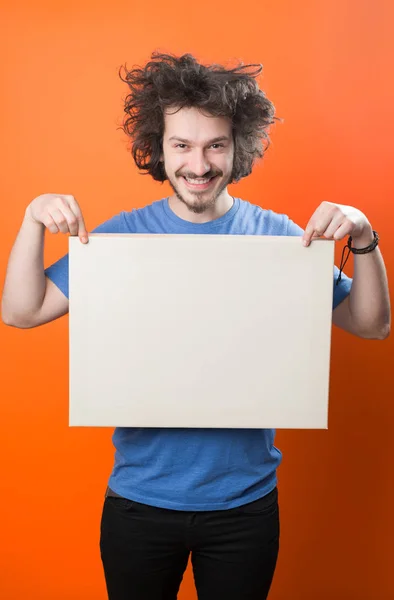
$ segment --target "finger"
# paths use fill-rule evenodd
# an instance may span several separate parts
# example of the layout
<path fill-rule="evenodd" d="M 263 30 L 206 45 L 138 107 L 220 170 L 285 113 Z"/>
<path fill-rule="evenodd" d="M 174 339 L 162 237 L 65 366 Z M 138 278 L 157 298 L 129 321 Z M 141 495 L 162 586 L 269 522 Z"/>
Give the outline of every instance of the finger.
<path fill-rule="evenodd" d="M 328 239 L 337 239 L 336 237 L 336 233 L 338 229 L 344 222 L 344 217 L 342 214 L 338 214 L 332 218 L 332 220 L 328 225 L 324 233 L 324 237 Z"/>
<path fill-rule="evenodd" d="M 66 217 L 65 216 L 61 210 L 55 207 L 52 207 L 48 209 L 48 214 L 50 215 L 60 231 L 63 233 L 68 233 L 69 229 Z"/>
<path fill-rule="evenodd" d="M 340 226 L 335 232 L 333 236 L 334 240 L 340 240 L 347 236 L 351 234 L 352 227 L 352 223 L 348 222 L 343 222 Z"/>
<path fill-rule="evenodd" d="M 59 198 L 58 203 L 58 208 L 63 214 L 66 219 L 68 227 L 70 234 L 74 236 L 78 234 L 78 221 L 77 217 L 72 210 L 67 202 L 63 198 Z"/>
<path fill-rule="evenodd" d="M 73 211 L 76 216 L 78 223 L 78 235 L 82 243 L 88 243 L 88 234 L 87 230 L 81 210 L 77 202 L 72 195 L 70 198 L 70 205 Z"/>
<path fill-rule="evenodd" d="M 306 227 L 303 235 L 302 240 L 304 246 L 309 246 L 313 237 L 316 236 L 316 232 L 314 223 L 310 220 Z"/>
<path fill-rule="evenodd" d="M 59 232 L 59 230 L 56 224 L 52 218 L 48 213 L 43 219 L 43 221 L 42 221 L 44 225 L 51 233 L 55 234 Z"/>
<path fill-rule="evenodd" d="M 310 245 L 313 238 L 318 238 L 324 235 L 324 236 L 328 237 L 326 233 L 338 210 L 335 204 L 324 201 L 316 210 L 311 217 L 308 223 L 303 236 L 303 244 L 306 246 Z"/>
<path fill-rule="evenodd" d="M 326 233 L 327 229 L 327 222 L 321 222 L 316 223 L 311 222 L 313 223 L 308 224 L 305 231 L 303 238 L 303 244 L 306 246 L 310 245 L 310 243 L 313 239 L 317 239 L 323 236 L 327 237 Z"/>

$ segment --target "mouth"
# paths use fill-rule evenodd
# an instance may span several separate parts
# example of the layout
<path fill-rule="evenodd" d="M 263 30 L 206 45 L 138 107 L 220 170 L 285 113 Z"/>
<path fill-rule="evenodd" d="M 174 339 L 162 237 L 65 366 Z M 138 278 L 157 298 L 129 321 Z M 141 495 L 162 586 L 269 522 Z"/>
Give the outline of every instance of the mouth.
<path fill-rule="evenodd" d="M 188 189 L 196 191 L 203 191 L 211 187 L 218 177 L 216 174 L 215 176 L 208 178 L 207 177 L 203 178 L 189 178 L 185 176 L 182 176 Z"/>

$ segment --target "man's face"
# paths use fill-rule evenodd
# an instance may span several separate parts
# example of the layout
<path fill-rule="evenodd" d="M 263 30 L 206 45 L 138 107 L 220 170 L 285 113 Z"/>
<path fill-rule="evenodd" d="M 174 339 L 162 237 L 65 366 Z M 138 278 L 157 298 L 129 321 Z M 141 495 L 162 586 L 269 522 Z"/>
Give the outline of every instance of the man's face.
<path fill-rule="evenodd" d="M 214 206 L 217 199 L 226 188 L 230 180 L 233 166 L 234 147 L 231 122 L 229 118 L 209 116 L 196 108 L 182 108 L 175 113 L 176 109 L 170 110 L 165 113 L 163 145 L 163 156 L 165 172 L 177 198 L 183 202 L 189 210 L 199 214 Z"/>

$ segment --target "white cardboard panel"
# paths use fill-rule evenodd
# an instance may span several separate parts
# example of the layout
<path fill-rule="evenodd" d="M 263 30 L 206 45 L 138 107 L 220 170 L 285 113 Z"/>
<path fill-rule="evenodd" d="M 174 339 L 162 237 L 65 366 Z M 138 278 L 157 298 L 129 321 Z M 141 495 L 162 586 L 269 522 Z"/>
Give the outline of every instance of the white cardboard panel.
<path fill-rule="evenodd" d="M 314 240 L 309 248 L 303 248 L 300 237 L 277 236 L 93 234 L 86 246 L 77 238 L 69 237 L 70 279 L 70 426 L 87 426 L 249 428 L 327 428 L 333 283 L 334 241 Z"/>

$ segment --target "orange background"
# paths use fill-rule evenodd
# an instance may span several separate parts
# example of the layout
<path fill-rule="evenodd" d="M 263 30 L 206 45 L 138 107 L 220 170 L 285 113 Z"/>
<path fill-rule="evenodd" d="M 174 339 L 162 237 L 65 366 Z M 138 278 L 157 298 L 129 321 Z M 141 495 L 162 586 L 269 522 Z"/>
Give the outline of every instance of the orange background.
<path fill-rule="evenodd" d="M 168 188 L 136 172 L 122 132 L 116 129 L 122 118 L 122 100 L 127 90 L 116 74 L 121 64 L 143 64 L 155 49 L 177 53 L 189 51 L 206 63 L 238 59 L 265 64 L 262 85 L 285 123 L 275 125 L 267 157 L 248 179 L 229 189 L 232 193 L 267 208 L 286 213 L 303 227 L 322 199 L 356 206 L 364 211 L 381 237 L 381 246 L 389 273 L 394 269 L 392 238 L 393 204 L 392 149 L 394 129 L 393 105 L 394 9 L 390 1 L 339 0 L 259 2 L 243 11 L 238 2 L 223 1 L 191 4 L 173 0 L 165 2 L 87 1 L 49 2 L 24 0 L 2 6 L 0 45 L 2 61 L 1 128 L 1 189 L 0 276 L 4 277 L 8 256 L 26 207 L 35 196 L 47 192 L 73 194 L 81 204 L 89 229 L 120 211 L 139 207 L 167 195 Z M 393 340 L 365 341 L 333 329 L 329 431 L 278 431 L 277 444 L 285 454 L 279 473 L 282 523 L 282 546 L 270 600 L 389 600 L 394 598 L 393 562 L 394 453 L 393 430 Z M 104 600 L 106 596 L 98 545 L 102 501 L 113 458 L 110 429 L 69 429 L 68 424 L 68 317 L 34 330 L 18 330 L 1 325 L 1 522 L 0 597 L 5 600 Z M 67 251 L 65 236 L 49 236 L 46 248 L 46 265 Z M 196 599 L 191 573 L 188 568 L 179 596 L 180 600 Z M 337 244 L 337 261 L 343 244 Z"/>

